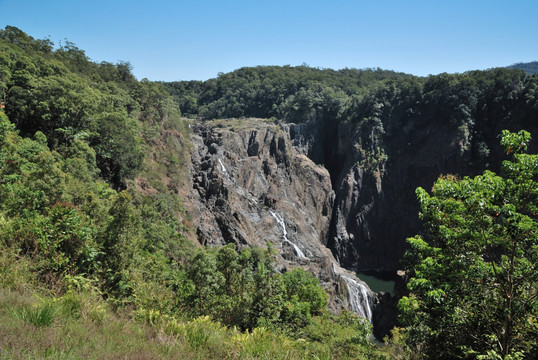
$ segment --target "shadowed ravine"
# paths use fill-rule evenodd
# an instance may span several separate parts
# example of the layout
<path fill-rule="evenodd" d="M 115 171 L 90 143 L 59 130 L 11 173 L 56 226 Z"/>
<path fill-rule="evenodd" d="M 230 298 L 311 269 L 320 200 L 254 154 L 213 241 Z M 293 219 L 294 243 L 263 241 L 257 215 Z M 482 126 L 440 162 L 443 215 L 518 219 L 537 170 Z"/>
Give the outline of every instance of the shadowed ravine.
<path fill-rule="evenodd" d="M 279 271 L 300 266 L 314 273 L 330 295 L 330 308 L 334 311 L 343 308 L 350 309 L 373 322 L 376 336 L 383 337 L 395 323 L 396 297 L 388 293 L 374 293 L 356 277 L 355 272 L 381 272 L 398 281 L 396 274 L 405 248 L 405 239 L 420 231 L 414 190 L 418 186 L 429 188 L 437 176 L 444 173 L 471 174 L 481 170 L 484 164 L 473 165 L 468 143 L 456 126 L 426 123 L 414 125 L 417 131 L 388 132 L 378 140 L 377 159 L 362 148 L 374 135 L 358 123 L 346 122 L 328 125 L 328 120 L 315 119 L 300 124 L 271 122 L 258 119 L 241 119 L 193 123 L 194 134 L 190 173 L 193 191 L 185 206 L 196 228 L 199 241 L 205 245 L 218 246 L 233 242 L 240 248 L 246 246 L 265 247 L 268 242 L 276 249 Z"/>
<path fill-rule="evenodd" d="M 192 164 L 192 186 L 196 190 L 188 203 L 188 210 L 196 225 L 198 238 L 202 244 L 211 245 L 237 244 L 240 248 L 246 246 L 265 246 L 268 241 L 277 251 L 277 262 L 281 271 L 299 266 L 307 269 L 314 273 L 331 296 L 330 307 L 335 311 L 345 307 L 372 321 L 378 304 L 376 295 L 351 272 L 343 269 L 326 245 L 334 203 L 334 193 L 329 172 L 322 166 L 316 164 L 294 147 L 287 131 L 281 129 L 278 125 L 257 120 L 241 120 L 222 126 L 207 123 L 194 125 Z"/>

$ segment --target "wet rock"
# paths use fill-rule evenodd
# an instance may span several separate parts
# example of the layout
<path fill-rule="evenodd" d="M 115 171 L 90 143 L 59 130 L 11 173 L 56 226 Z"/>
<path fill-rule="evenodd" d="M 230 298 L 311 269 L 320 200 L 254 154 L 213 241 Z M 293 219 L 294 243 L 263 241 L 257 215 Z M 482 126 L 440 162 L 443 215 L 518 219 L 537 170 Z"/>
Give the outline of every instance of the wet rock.
<path fill-rule="evenodd" d="M 376 293 L 373 309 L 373 334 L 377 339 L 382 340 L 396 324 L 396 320 L 398 312 L 397 307 L 398 298 L 384 292 Z"/>

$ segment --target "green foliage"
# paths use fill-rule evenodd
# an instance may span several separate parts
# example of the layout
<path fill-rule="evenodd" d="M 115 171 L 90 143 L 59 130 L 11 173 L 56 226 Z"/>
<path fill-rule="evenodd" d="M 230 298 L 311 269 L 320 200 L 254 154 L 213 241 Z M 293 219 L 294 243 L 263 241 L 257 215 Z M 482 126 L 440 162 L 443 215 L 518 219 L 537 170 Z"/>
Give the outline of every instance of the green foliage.
<path fill-rule="evenodd" d="M 502 135 L 501 140 L 501 145 L 504 149 L 507 154 L 516 153 L 523 153 L 527 151 L 527 147 L 531 137 L 529 132 L 523 130 L 517 133 L 512 133 L 507 130 L 503 130 L 501 134 Z"/>
<path fill-rule="evenodd" d="M 161 113 L 148 115 L 141 112 L 137 97 L 138 89 L 142 87 L 131 73 L 130 64 L 123 62 L 114 65 L 106 63 L 98 64 L 89 61 L 84 52 L 68 41 L 64 45 L 53 51 L 50 41 L 45 48 L 41 40 L 35 40 L 16 28 L 8 27 L 0 33 L 0 47 L 2 54 L 0 65 L 0 90 L 2 90 L 2 103 L 8 116 L 24 136 L 31 136 L 37 131 L 41 131 L 46 137 L 50 146 L 64 155 L 76 139 L 87 141 L 95 152 L 96 160 L 102 176 L 117 188 L 125 187 L 125 179 L 133 177 L 140 168 L 142 161 L 140 130 L 140 121 L 155 121 L 157 116 L 175 112 L 166 109 L 164 103 L 171 97 L 164 93 L 161 102 L 153 106 Z"/>
<path fill-rule="evenodd" d="M 284 295 L 286 300 L 285 307 L 282 316 L 283 323 L 290 327 L 297 326 L 301 327 L 310 323 L 311 315 L 318 315 L 327 305 L 327 295 L 320 286 L 318 280 L 309 273 L 299 267 L 283 274 L 282 279 L 284 291 Z"/>
<path fill-rule="evenodd" d="M 325 311 L 321 316 L 314 317 L 309 325 L 299 331 L 300 337 L 307 340 L 326 358 L 343 358 L 347 359 L 358 358 L 362 359 L 375 358 L 383 358 L 383 353 L 376 350 L 368 339 L 370 332 L 370 324 L 353 313 L 344 311 L 337 316 L 331 315 Z"/>
<path fill-rule="evenodd" d="M 529 132 L 521 131 L 517 134 L 503 131 L 501 143 L 507 152 L 513 153 L 513 160 L 503 162 L 503 178 L 489 171 L 473 178 L 457 179 L 451 176 L 440 177 L 433 187 L 431 196 L 421 188 L 416 189 L 421 209 L 421 219 L 425 222 L 428 242 L 419 237 L 407 239 L 412 250 L 406 255 L 411 276 L 408 285 L 411 294 L 400 301 L 401 319 L 406 326 L 409 343 L 422 351 L 426 357 L 460 358 L 464 357 L 489 358 L 517 358 L 517 354 L 531 354 L 536 352 L 536 323 L 538 274 L 535 267 L 538 262 L 538 226 L 536 215 L 538 211 L 538 156 L 524 153 L 530 137 Z"/>
<path fill-rule="evenodd" d="M 140 168 L 142 161 L 142 155 L 140 147 L 140 141 L 137 134 L 137 122 L 122 113 L 116 112 L 112 113 L 103 113 L 96 119 L 98 136 L 93 141 L 97 156 L 97 161 L 104 177 L 110 179 L 116 186 L 121 186 L 122 180 L 128 178 L 132 178 Z"/>
<path fill-rule="evenodd" d="M 46 303 L 42 305 L 34 307 L 27 306 L 23 306 L 12 310 L 12 316 L 32 325 L 37 326 L 50 326 L 54 321 L 56 317 L 56 309 L 50 304 Z"/>
<path fill-rule="evenodd" d="M 236 326 L 242 329 L 252 329 L 259 325 L 279 329 L 288 328 L 293 331 L 309 324 L 313 315 L 318 315 L 327 305 L 327 296 L 315 277 L 302 269 L 295 269 L 281 275 L 272 271 L 268 252 L 262 253 L 248 249 L 237 252 L 234 245 L 230 244 L 216 250 L 200 248 L 189 262 L 186 275 L 190 285 L 182 288 L 189 294 L 183 298 L 185 308 L 189 307 L 194 316 L 209 315 L 227 325 Z"/>
<path fill-rule="evenodd" d="M 388 358 L 392 360 L 397 360 L 416 359 L 421 357 L 422 353 L 412 352 L 409 347 L 406 343 L 407 339 L 407 335 L 404 329 L 398 327 L 394 327 L 390 333 L 390 337 L 388 334 L 384 339 L 384 351 Z"/>
<path fill-rule="evenodd" d="M 64 287 L 64 275 L 86 274 L 98 277 L 110 296 L 114 294 L 118 303 L 133 301 L 138 304 L 156 303 L 154 294 L 172 292 L 162 281 L 170 279 L 176 269 L 174 263 L 184 261 L 189 248 L 183 235 L 186 229 L 177 219 L 182 209 L 177 192 L 182 181 L 181 156 L 185 152 L 187 128 L 170 96 L 159 84 L 134 79 L 129 62 L 95 64 L 73 43 L 67 41 L 56 48 L 49 40 L 36 40 L 14 27 L 6 27 L 0 34 L 0 88 L 2 108 L 0 112 L 0 185 L 2 225 L 0 229 L 0 241 L 7 254 L 31 259 L 29 270 L 40 274 L 40 279 Z M 124 189 L 141 173 L 157 192 L 148 195 L 135 186 L 130 186 L 129 191 L 117 194 L 117 190 Z M 157 129 L 150 138 L 142 130 L 149 127 Z M 149 263 L 158 274 L 154 275 L 144 269 Z M 155 159 L 165 167 L 155 167 Z M 171 300 L 166 306 L 173 306 Z"/>
<path fill-rule="evenodd" d="M 88 216 L 80 212 L 70 203 L 62 202 L 65 189 L 65 179 L 70 177 L 61 170 L 62 162 L 56 153 L 49 151 L 43 133 L 37 132 L 34 140 L 21 138 L 9 124 L 6 115 L 2 114 L 3 140 L 0 144 L 0 158 L 2 162 L 0 169 L 0 192 L 4 200 L 0 207 L 5 217 L 0 237 L 4 245 L 31 257 L 34 261 L 33 266 L 45 279 L 53 274 L 63 274 L 73 272 L 95 272 L 99 266 L 97 259 L 100 250 L 95 240 L 96 230 Z"/>
<path fill-rule="evenodd" d="M 276 358 L 295 359 L 313 358 L 330 359 L 384 359 L 384 352 L 375 348 L 366 338 L 369 332 L 369 325 L 352 313 L 345 312 L 337 316 L 332 316 L 325 312 L 320 316 L 314 317 L 311 324 L 291 337 L 280 332 L 264 327 L 259 327 L 241 332 L 236 328 L 227 328 L 205 316 L 198 317 L 187 321 L 163 314 L 157 311 L 139 311 L 138 316 L 166 335 L 185 342 L 188 347 L 201 353 L 210 349 L 214 354 L 203 356 L 210 358 L 226 356 L 230 358 L 249 359 L 272 359 Z"/>
<path fill-rule="evenodd" d="M 327 357 L 332 350 L 319 344 L 312 346 L 286 336 L 297 337 L 299 330 L 315 324 L 327 305 L 327 296 L 313 275 L 299 268 L 280 274 L 273 269 L 271 249 L 236 249 L 234 245 L 196 251 L 184 235 L 189 230 L 178 220 L 183 210 L 178 194 L 186 176 L 185 166 L 189 159 L 189 129 L 169 91 L 173 87 L 134 78 L 129 63 L 94 63 L 74 44 L 67 41 L 56 49 L 49 40 L 36 40 L 15 28 L 0 30 L 0 104 L 0 159 L 0 337 L 13 336 L 36 344 L 28 347 L 9 340 L 9 347 L 0 349 L 0 358 L 21 356 L 93 358 L 142 357 L 137 351 L 148 351 L 148 357 L 213 358 L 295 358 L 314 357 L 322 353 Z M 231 99 L 237 95 L 251 99 L 243 105 L 234 100 L 228 104 L 230 113 L 270 108 L 276 116 L 286 114 L 288 118 L 334 116 L 348 97 L 341 87 L 325 86 L 316 80 L 323 72 L 305 67 L 298 70 L 311 80 L 296 78 L 280 89 L 273 80 L 259 82 L 279 101 L 269 104 L 261 91 L 257 96 L 252 89 L 226 93 Z M 338 323 L 348 357 L 365 349 L 366 328 L 328 317 L 322 321 L 324 328 Z M 16 306 L 13 314 L 7 314 L 5 291 L 37 293 L 45 299 L 38 306 L 28 301 Z M 122 314 L 147 314 L 148 326 L 116 318 Z M 221 112 L 218 104 L 201 101 L 202 113 Z M 198 94 L 180 102 L 198 112 Z M 55 329 L 36 332 L 24 323 L 46 326 L 53 322 Z M 224 86 L 235 76 L 223 76 Z M 368 71 L 359 76 L 366 78 L 376 73 Z M 354 87 L 344 76 L 338 80 Z M 280 98 L 281 91 L 287 91 L 290 97 Z"/>
<path fill-rule="evenodd" d="M 38 283 L 35 278 L 35 274 L 32 271 L 32 263 L 30 259 L 26 258 L 19 258 L 19 250 L 2 246 L 2 250 L 0 253 L 0 289 L 4 289 L 22 292 L 24 292 L 29 288 L 35 288 Z"/>
<path fill-rule="evenodd" d="M 406 78 L 404 74 L 374 69 L 363 70 L 347 69 L 336 71 L 328 69 L 322 70 L 303 66 L 293 67 L 260 66 L 253 68 L 242 68 L 235 71 L 204 82 L 177 82 L 165 84 L 178 103 L 184 115 L 199 116 L 205 119 L 220 118 L 259 117 L 263 118 L 278 117 L 300 122 L 321 117 L 334 117 L 351 94 L 364 92 L 369 87 L 373 87 L 385 81 Z"/>

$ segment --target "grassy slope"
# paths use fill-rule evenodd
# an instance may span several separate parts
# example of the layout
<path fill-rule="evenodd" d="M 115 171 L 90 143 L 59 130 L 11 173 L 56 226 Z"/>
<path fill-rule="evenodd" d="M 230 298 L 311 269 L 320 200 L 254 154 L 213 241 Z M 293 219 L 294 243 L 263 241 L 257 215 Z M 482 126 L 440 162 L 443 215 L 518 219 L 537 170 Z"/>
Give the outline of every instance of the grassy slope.
<path fill-rule="evenodd" d="M 341 349 L 336 353 L 302 340 L 293 340 L 263 329 L 257 329 L 250 333 L 242 333 L 235 329 L 227 329 L 205 317 L 185 322 L 168 319 L 161 319 L 157 316 L 133 317 L 126 312 L 119 314 L 112 312 L 103 301 L 86 292 L 73 292 L 58 298 L 47 297 L 39 299 L 34 295 L 6 290 L 0 290 L 0 359 L 306 359 L 356 358 L 357 353 L 346 353 L 346 349 Z M 20 315 L 25 311 L 37 312 L 49 307 L 53 310 L 51 325 L 42 325 L 41 318 L 36 317 L 32 320 L 25 319 Z M 379 358 L 382 354 L 372 348 L 364 353 L 362 358 Z"/>
<path fill-rule="evenodd" d="M 96 282 L 79 275 L 66 277 L 67 290 L 60 293 L 49 288 L 37 280 L 32 272 L 31 260 L 7 251 L 0 254 L 0 359 L 215 359 L 388 359 L 390 349 L 379 350 L 372 346 L 366 346 L 352 328 L 339 325 L 320 315 L 303 333 L 303 338 L 296 339 L 262 328 L 257 328 L 250 332 L 242 332 L 234 328 L 227 328 L 207 317 L 201 317 L 190 320 L 162 314 L 156 310 L 135 309 L 131 306 L 117 308 L 117 303 L 103 299 L 103 295 Z"/>

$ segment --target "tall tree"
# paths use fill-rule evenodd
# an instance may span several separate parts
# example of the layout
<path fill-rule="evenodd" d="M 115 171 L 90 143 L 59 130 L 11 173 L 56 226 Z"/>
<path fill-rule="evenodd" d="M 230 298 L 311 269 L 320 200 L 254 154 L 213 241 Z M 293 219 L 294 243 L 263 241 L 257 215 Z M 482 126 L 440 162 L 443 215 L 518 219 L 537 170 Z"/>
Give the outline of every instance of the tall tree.
<path fill-rule="evenodd" d="M 425 240 L 419 236 L 408 239 L 411 249 L 407 254 L 410 277 L 408 285 L 411 294 L 399 302 L 403 323 L 407 326 L 409 343 L 423 351 L 427 358 L 521 359 L 537 353 L 538 335 L 538 222 L 538 155 L 525 154 L 530 137 L 528 132 L 511 133 L 503 130 L 501 143 L 508 154 L 512 154 L 512 160 L 503 162 L 501 177 L 489 171 L 473 178 L 458 179 L 452 176 L 443 176 L 434 184 L 431 197 L 422 187 L 416 190 L 421 209 L 421 217 L 426 226 Z"/>

